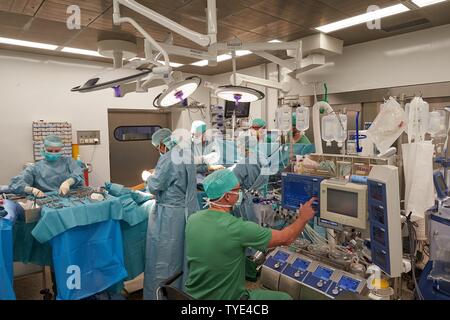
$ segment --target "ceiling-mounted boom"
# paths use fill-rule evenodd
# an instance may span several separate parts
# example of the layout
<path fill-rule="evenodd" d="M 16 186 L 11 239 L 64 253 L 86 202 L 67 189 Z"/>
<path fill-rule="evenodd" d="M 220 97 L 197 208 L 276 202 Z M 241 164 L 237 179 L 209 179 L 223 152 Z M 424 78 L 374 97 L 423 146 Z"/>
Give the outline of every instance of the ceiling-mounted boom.
<path fill-rule="evenodd" d="M 119 4 L 123 5 L 136 12 L 186 38 L 196 43 L 201 46 L 206 47 L 216 42 L 217 36 L 217 25 L 216 0 L 207 0 L 207 5 L 208 35 L 201 34 L 185 27 L 167 18 L 145 6 L 140 4 L 134 0 L 114 0 L 114 14 L 120 14 L 119 9 Z"/>

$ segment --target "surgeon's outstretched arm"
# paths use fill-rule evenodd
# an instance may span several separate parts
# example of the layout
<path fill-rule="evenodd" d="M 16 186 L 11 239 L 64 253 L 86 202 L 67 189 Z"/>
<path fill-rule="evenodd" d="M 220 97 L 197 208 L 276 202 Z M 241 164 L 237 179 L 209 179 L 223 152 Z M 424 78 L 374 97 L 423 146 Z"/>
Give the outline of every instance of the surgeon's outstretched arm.
<path fill-rule="evenodd" d="M 10 189 L 15 193 L 21 194 L 22 193 L 32 193 L 31 189 L 34 184 L 34 170 L 35 166 L 31 165 L 21 172 L 19 175 L 12 178 L 10 184 Z"/>
<path fill-rule="evenodd" d="M 315 198 L 311 199 L 299 208 L 299 216 L 294 223 L 280 231 L 276 230 L 272 230 L 272 238 L 267 247 L 271 248 L 279 246 L 287 246 L 293 243 L 299 236 L 304 229 L 306 225 L 310 220 L 314 218 L 315 214 L 312 204 Z"/>
<path fill-rule="evenodd" d="M 149 177 L 147 181 L 147 187 L 150 193 L 155 194 L 162 191 L 167 189 L 169 185 L 173 178 L 172 175 L 176 174 L 173 169 L 171 165 L 171 159 L 166 157 L 159 159 L 157 166 L 154 171 L 154 174 Z"/>

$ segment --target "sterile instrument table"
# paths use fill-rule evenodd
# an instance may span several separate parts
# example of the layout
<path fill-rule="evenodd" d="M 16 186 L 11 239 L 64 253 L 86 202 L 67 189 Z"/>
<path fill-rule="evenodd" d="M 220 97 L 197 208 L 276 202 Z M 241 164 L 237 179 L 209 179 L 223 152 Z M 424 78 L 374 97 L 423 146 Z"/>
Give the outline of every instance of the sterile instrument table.
<path fill-rule="evenodd" d="M 117 258 L 118 270 L 122 264 L 122 271 L 119 279 L 114 286 L 98 288 L 98 291 L 109 290 L 117 293 L 121 291 L 123 285 L 122 281 L 131 280 L 143 272 L 145 267 L 145 245 L 149 213 L 154 209 L 154 199 L 139 205 L 128 195 L 116 197 L 108 195 L 104 201 L 98 202 L 86 200 L 79 203 L 66 199 L 61 199 L 65 207 L 59 208 L 42 207 L 40 221 L 28 224 L 18 221 L 14 229 L 14 260 L 26 263 L 31 263 L 44 266 L 49 265 L 54 266 L 54 262 L 59 260 L 52 261 L 52 256 L 55 239 L 66 233 L 75 232 L 80 236 L 81 229 L 89 228 L 91 234 L 95 234 L 95 225 L 111 221 L 110 225 L 106 227 L 107 231 L 115 230 L 116 246 L 116 253 L 111 254 Z M 93 264 L 99 257 L 99 253 L 94 252 L 89 256 Z M 70 243 L 71 239 L 64 239 L 65 244 Z M 118 226 L 113 226 L 115 220 Z M 60 253 L 64 251 L 60 248 Z M 82 251 L 86 251 L 84 247 Z"/>

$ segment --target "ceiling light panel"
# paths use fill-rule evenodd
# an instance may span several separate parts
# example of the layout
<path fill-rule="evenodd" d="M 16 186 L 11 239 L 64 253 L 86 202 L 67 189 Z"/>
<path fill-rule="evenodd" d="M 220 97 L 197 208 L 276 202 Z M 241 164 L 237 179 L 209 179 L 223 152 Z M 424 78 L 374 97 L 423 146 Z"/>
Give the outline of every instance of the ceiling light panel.
<path fill-rule="evenodd" d="M 398 14 L 409 11 L 409 8 L 402 4 L 398 4 L 378 10 L 373 11 L 349 18 L 332 23 L 316 28 L 316 30 L 324 33 L 328 33 L 361 24 L 380 19 L 386 17 Z"/>
<path fill-rule="evenodd" d="M 3 44 L 13 45 L 25 47 L 35 48 L 47 50 L 54 50 L 59 47 L 58 46 L 44 43 L 33 42 L 9 38 L 0 37 L 0 43 Z"/>

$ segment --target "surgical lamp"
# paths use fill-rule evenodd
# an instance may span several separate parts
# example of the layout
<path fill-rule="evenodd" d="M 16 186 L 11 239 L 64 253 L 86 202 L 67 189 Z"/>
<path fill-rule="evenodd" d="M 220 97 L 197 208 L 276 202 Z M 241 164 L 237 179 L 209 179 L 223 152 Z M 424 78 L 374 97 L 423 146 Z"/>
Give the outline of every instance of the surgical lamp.
<path fill-rule="evenodd" d="M 265 98 L 265 94 L 258 90 L 241 86 L 227 85 L 225 86 L 220 86 L 216 91 L 216 95 L 220 98 L 229 101 L 235 102 L 236 104 L 250 102 L 254 102 Z"/>
<path fill-rule="evenodd" d="M 190 96 L 195 92 L 202 82 L 201 78 L 197 76 L 193 76 L 181 81 L 170 84 L 166 90 L 165 90 L 154 99 L 153 105 L 158 108 L 167 108 L 181 102 Z"/>
<path fill-rule="evenodd" d="M 77 86 L 71 89 L 72 92 L 90 92 L 103 89 L 110 88 L 118 88 L 121 84 L 125 84 L 133 81 L 141 79 L 145 77 L 153 71 L 147 68 L 137 69 L 126 67 L 116 69 L 112 70 L 100 75 L 95 76 L 84 83 L 83 85 Z"/>
<path fill-rule="evenodd" d="M 227 101 L 235 102 L 236 106 L 240 103 L 246 103 L 253 102 L 264 99 L 265 97 L 264 93 L 255 89 L 250 88 L 241 86 L 238 85 L 238 80 L 236 69 L 236 52 L 232 50 L 232 60 L 233 72 L 231 78 L 231 85 L 219 86 L 215 92 L 216 96 Z"/>

